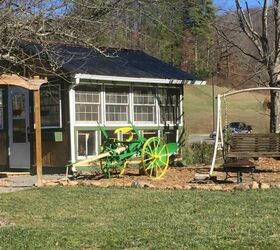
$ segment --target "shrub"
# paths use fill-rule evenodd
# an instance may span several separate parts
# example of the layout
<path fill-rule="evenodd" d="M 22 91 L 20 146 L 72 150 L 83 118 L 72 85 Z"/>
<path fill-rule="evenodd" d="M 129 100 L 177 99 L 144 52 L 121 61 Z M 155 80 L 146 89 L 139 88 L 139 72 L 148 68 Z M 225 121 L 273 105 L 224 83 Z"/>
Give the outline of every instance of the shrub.
<path fill-rule="evenodd" d="M 212 144 L 208 144 L 205 142 L 201 143 L 194 143 L 188 146 L 183 154 L 183 159 L 186 165 L 187 164 L 209 164 L 213 161 L 212 160 L 214 149 L 214 145 Z"/>

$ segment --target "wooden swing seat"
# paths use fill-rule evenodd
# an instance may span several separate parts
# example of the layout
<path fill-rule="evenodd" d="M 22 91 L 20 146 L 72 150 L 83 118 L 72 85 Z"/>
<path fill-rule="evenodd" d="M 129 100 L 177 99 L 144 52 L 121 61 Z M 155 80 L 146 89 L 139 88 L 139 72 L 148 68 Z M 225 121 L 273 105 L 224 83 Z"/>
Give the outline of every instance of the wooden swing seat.
<path fill-rule="evenodd" d="M 231 138 L 227 143 L 227 148 L 225 154 L 225 162 L 222 166 L 226 174 L 226 179 L 230 178 L 230 172 L 235 172 L 237 175 L 237 183 L 242 182 L 242 173 L 248 173 L 254 180 L 253 174 L 256 168 L 256 164 L 246 159 L 263 157 L 268 158 L 276 158 L 280 157 L 280 134 L 276 133 L 264 133 L 260 134 L 254 133 L 249 133 L 247 134 L 233 134 Z"/>
<path fill-rule="evenodd" d="M 227 151 L 225 154 L 226 158 L 255 158 L 264 157 L 271 158 L 271 157 L 275 158 L 280 157 L 280 133 L 260 133 L 262 134 L 254 133 L 250 133 L 248 134 L 233 134 L 231 138 L 228 143 Z"/>

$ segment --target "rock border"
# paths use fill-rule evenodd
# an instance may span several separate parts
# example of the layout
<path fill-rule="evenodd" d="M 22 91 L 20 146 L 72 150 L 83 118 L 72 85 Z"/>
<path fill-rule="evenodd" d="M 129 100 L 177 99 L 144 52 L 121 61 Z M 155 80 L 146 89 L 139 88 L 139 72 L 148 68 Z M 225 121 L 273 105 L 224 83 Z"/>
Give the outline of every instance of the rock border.
<path fill-rule="evenodd" d="M 280 188 L 280 183 L 268 183 L 253 181 L 249 183 L 244 183 L 236 184 L 238 183 L 226 184 L 207 184 L 187 183 L 184 185 L 177 185 L 163 186 L 165 187 L 153 185 L 152 183 L 144 181 L 136 181 L 134 180 L 130 183 L 104 183 L 97 180 L 50 180 L 44 182 L 44 186 L 48 187 L 53 186 L 82 186 L 105 187 L 103 188 L 112 187 L 124 187 L 139 188 L 158 189 L 181 190 L 196 190 L 219 191 L 235 191 L 239 190 L 243 191 L 250 190 L 265 190 L 269 189 Z"/>

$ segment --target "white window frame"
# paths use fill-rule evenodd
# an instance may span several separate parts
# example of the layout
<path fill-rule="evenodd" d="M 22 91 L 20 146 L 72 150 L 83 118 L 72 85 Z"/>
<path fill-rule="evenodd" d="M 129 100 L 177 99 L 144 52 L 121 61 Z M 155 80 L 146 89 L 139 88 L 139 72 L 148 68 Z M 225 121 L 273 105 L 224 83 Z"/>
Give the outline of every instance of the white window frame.
<path fill-rule="evenodd" d="M 98 94 L 99 98 L 99 103 L 95 102 L 89 102 L 91 103 L 85 102 L 77 102 L 76 99 L 76 93 L 79 92 L 91 92 L 90 90 L 86 91 L 75 90 L 74 93 L 74 102 L 75 110 L 73 111 L 74 113 L 75 124 L 79 125 L 84 124 L 84 125 L 93 124 L 101 123 L 102 121 L 102 99 L 102 90 L 101 86 L 98 86 L 99 88 Z M 89 121 L 91 120 L 81 121 L 76 119 L 76 105 L 78 104 L 91 104 L 98 105 L 98 118 L 97 120 Z"/>
<path fill-rule="evenodd" d="M 156 95 L 157 97 L 157 93 L 156 88 L 153 94 L 154 99 L 154 103 L 152 104 L 136 104 L 134 100 L 135 96 L 135 90 L 140 89 L 140 90 L 144 88 L 145 89 L 151 89 L 153 92 L 153 88 L 152 87 L 138 86 L 134 86 L 132 89 L 132 99 L 133 101 L 131 107 L 132 105 L 132 114 L 133 120 L 135 124 L 140 124 L 140 125 L 144 124 L 155 125 L 157 124 L 157 100 Z M 135 109 L 133 109 L 137 106 L 142 106 L 153 107 L 153 121 L 136 121 L 135 118 Z"/>
<path fill-rule="evenodd" d="M 127 103 L 107 103 L 106 100 L 106 95 L 107 93 L 106 88 L 114 87 L 114 85 L 106 84 L 104 84 L 104 100 L 103 98 L 104 104 L 104 124 L 107 125 L 127 125 L 129 122 L 131 118 L 131 110 L 130 105 L 131 107 L 131 102 L 130 98 L 131 94 L 130 95 L 131 90 L 130 85 L 126 84 L 127 85 L 117 85 L 116 88 L 126 88 L 128 92 L 127 93 Z M 123 106 L 127 106 L 127 120 L 125 121 L 107 121 L 106 114 L 107 116 L 106 107 L 108 105 L 114 105 Z"/>
<path fill-rule="evenodd" d="M 3 102 L 3 91 L 4 90 L 0 89 L 0 94 L 2 101 L 2 105 L 0 105 L 1 120 L 0 121 L 0 129 L 3 129 L 4 127 L 4 114 L 3 105 L 4 107 Z"/>
<path fill-rule="evenodd" d="M 144 137 L 145 137 L 145 131 L 147 133 L 148 132 L 152 132 L 150 131 L 155 132 L 156 132 L 155 135 L 156 137 L 160 137 L 160 131 L 162 131 L 155 128 L 157 127 L 149 129 L 145 129 L 145 128 L 140 130 L 140 134 Z"/>
<path fill-rule="evenodd" d="M 59 125 L 57 126 L 46 126 L 42 125 L 42 129 L 48 129 L 57 128 L 61 128 L 62 126 L 62 113 L 61 96 L 61 85 L 59 84 L 48 84 L 50 85 L 41 86 L 40 91 L 41 92 L 42 92 L 42 88 L 49 88 L 55 86 L 53 87 L 58 87 L 59 95 Z"/>
<path fill-rule="evenodd" d="M 91 157 L 95 155 L 91 155 L 79 156 L 78 152 L 79 138 L 79 133 L 86 134 L 89 132 L 94 132 L 95 140 L 95 150 L 97 155 L 99 153 L 98 146 L 99 139 L 98 132 L 97 130 L 91 130 L 93 131 L 87 130 L 76 130 L 76 158 L 77 160 L 88 159 L 86 158 Z M 86 152 L 88 152 L 87 144 L 85 145 L 86 147 Z"/>

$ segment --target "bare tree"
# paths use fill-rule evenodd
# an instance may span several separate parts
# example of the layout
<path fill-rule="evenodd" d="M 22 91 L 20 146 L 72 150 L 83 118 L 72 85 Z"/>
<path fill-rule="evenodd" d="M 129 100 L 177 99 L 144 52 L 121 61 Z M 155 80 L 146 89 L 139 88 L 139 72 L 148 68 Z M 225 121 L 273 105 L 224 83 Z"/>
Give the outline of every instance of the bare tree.
<path fill-rule="evenodd" d="M 6 72 L 17 73 L 24 68 L 30 72 L 34 71 L 34 59 L 38 54 L 43 52 L 47 59 L 50 68 L 46 68 L 43 63 L 41 65 L 45 71 L 54 72 L 61 67 L 55 57 L 55 44 L 64 43 L 74 43 L 91 47 L 103 53 L 100 49 L 100 44 L 98 38 L 110 24 L 106 18 L 114 11 L 124 9 L 129 1 L 125 0 L 110 0 L 106 1 L 98 0 L 91 1 L 87 0 L 23 0 L 0 0 L 0 31 L 1 35 L 0 42 L 0 73 Z M 23 44 L 29 42 L 38 44 L 42 49 L 36 53 L 28 54 L 23 48 Z M 87 15 L 83 14 L 87 11 Z"/>
<path fill-rule="evenodd" d="M 280 7 L 280 0 L 263 0 L 262 4 L 260 3 L 261 8 L 255 9 L 250 9 L 246 0 L 243 8 L 239 0 L 235 0 L 236 12 L 234 16 L 236 19 L 235 25 L 231 25 L 229 34 L 224 27 L 218 27 L 218 32 L 230 45 L 235 47 L 244 55 L 252 59 L 257 66 L 256 67 L 260 71 L 260 65 L 267 75 L 266 85 L 272 87 L 280 87 Z M 270 132 L 278 132 L 280 123 L 280 103 L 279 92 L 275 91 L 270 91 L 271 98 L 270 113 Z M 242 45 L 239 38 L 239 43 L 233 38 L 232 34 L 244 36 L 250 44 L 250 48 Z M 254 18 L 254 15 L 258 17 L 260 18 Z"/>

